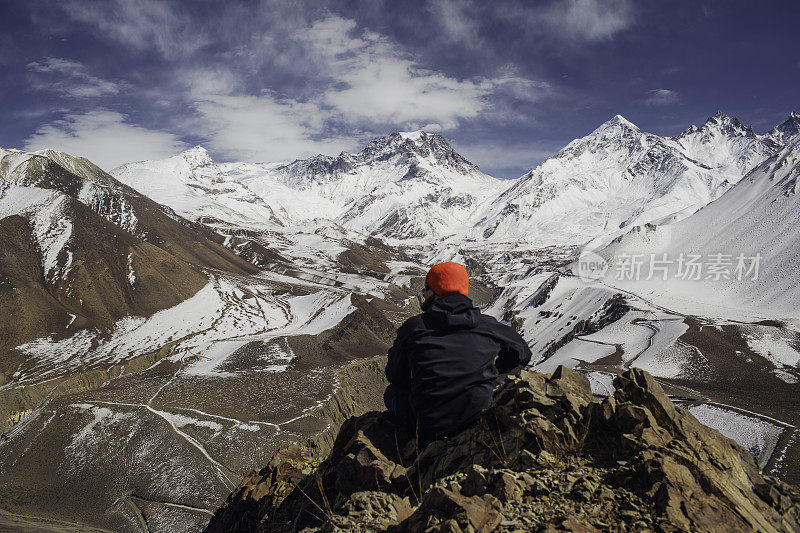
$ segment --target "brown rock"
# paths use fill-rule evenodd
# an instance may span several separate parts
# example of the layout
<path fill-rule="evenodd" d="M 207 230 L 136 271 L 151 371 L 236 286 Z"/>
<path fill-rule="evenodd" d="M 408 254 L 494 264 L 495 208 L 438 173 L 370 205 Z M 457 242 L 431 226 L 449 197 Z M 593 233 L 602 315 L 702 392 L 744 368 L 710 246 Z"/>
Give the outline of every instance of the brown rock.
<path fill-rule="evenodd" d="M 391 494 L 373 491 L 367 492 L 358 492 L 351 495 L 337 514 L 340 515 L 336 525 L 341 528 L 353 528 L 357 527 L 384 530 L 405 520 L 412 515 L 412 509 L 407 499 Z"/>
<path fill-rule="evenodd" d="M 466 496 L 438 487 L 434 487 L 424 496 L 422 504 L 412 516 L 404 523 L 402 531 L 414 532 L 423 530 L 420 526 L 430 523 L 432 517 L 443 521 L 450 520 L 455 520 L 461 529 L 470 528 L 477 532 L 486 532 L 493 531 L 504 518 L 500 511 L 502 504 L 493 496 L 488 494 L 482 497 L 476 496 Z"/>
<path fill-rule="evenodd" d="M 319 466 L 300 448 L 281 449 L 265 469 L 249 474 L 211 521 L 209 531 L 280 531 L 310 527 L 310 531 L 491 531 L 507 518 L 506 528 L 555 531 L 595 531 L 595 526 L 612 531 L 727 531 L 800 532 L 800 490 L 762 475 L 748 452 L 718 432 L 702 425 L 689 412 L 674 406 L 651 375 L 635 368 L 615 378 L 615 395 L 598 404 L 584 375 L 562 367 L 551 376 L 527 372 L 511 378 L 495 392 L 494 402 L 476 427 L 418 450 L 413 439 L 394 426 L 379 412 L 348 420 L 341 428 L 330 456 Z M 410 502 L 422 501 L 412 514 Z"/>
<path fill-rule="evenodd" d="M 362 432 L 358 432 L 351 443 L 348 452 L 340 460 L 336 466 L 337 489 L 344 494 L 349 494 L 367 488 L 379 490 L 391 484 L 395 478 L 406 474 L 405 468 L 391 461 L 366 438 Z"/>
<path fill-rule="evenodd" d="M 492 483 L 492 494 L 503 502 L 516 501 L 520 500 L 524 491 L 524 483 L 520 481 L 508 472 L 500 472 L 494 476 Z"/>

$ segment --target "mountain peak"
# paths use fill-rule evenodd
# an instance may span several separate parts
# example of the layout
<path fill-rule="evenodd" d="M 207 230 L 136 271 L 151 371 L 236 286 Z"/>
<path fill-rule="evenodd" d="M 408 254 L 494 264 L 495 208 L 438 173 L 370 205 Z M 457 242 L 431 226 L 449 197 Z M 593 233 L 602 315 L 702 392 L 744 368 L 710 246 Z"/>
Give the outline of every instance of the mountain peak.
<path fill-rule="evenodd" d="M 194 147 L 184 151 L 180 155 L 194 168 L 205 166 L 213 165 L 214 163 L 213 159 L 208 151 L 200 145 Z"/>
<path fill-rule="evenodd" d="M 735 128 L 744 130 L 746 129 L 742 124 L 736 117 L 727 114 L 720 110 L 718 110 L 715 114 L 708 118 L 704 124 L 704 126 L 708 126 L 720 124 L 721 125 L 727 125 L 731 126 Z"/>
<path fill-rule="evenodd" d="M 746 136 L 753 138 L 757 137 L 751 127 L 746 127 L 735 117 L 727 114 L 721 110 L 717 110 L 714 114 L 709 117 L 701 126 L 692 125 L 675 138 L 679 139 L 699 133 L 705 136 L 713 135 L 713 132 L 718 132 L 725 136 L 731 137 Z"/>
<path fill-rule="evenodd" d="M 589 135 L 600 134 L 606 134 L 616 132 L 625 132 L 632 131 L 637 132 L 641 131 L 638 127 L 621 115 L 617 114 L 602 124 Z"/>
<path fill-rule="evenodd" d="M 788 140 L 790 138 L 800 133 L 800 112 L 792 111 L 786 119 L 772 129 L 767 135 L 775 141 L 781 144 Z"/>
<path fill-rule="evenodd" d="M 399 148 L 403 149 L 408 148 L 409 144 L 413 145 L 412 151 L 416 151 L 418 148 L 429 149 L 435 146 L 439 146 L 446 150 L 452 150 L 451 146 L 445 138 L 438 134 L 426 132 L 422 130 L 414 131 L 401 131 L 395 132 L 385 137 L 375 139 L 369 143 L 376 143 L 387 146 L 391 149 Z"/>
<path fill-rule="evenodd" d="M 437 163 L 449 166 L 463 173 L 478 171 L 477 167 L 455 151 L 447 140 L 439 134 L 418 130 L 409 132 L 395 132 L 387 136 L 372 140 L 356 157 L 364 161 L 373 160 L 382 160 L 398 156 L 405 156 L 435 159 Z"/>
<path fill-rule="evenodd" d="M 621 115 L 617 114 L 604 124 L 623 125 L 628 127 L 637 128 L 638 130 L 638 127 L 630 121 Z"/>
<path fill-rule="evenodd" d="M 189 149 L 185 150 L 180 154 L 197 154 L 211 157 L 210 156 L 210 152 L 201 145 L 197 145 Z"/>
<path fill-rule="evenodd" d="M 426 131 L 420 130 L 414 131 L 407 131 L 409 132 L 403 131 L 397 132 L 395 133 L 404 139 L 410 140 L 414 142 L 418 142 L 428 135 Z"/>

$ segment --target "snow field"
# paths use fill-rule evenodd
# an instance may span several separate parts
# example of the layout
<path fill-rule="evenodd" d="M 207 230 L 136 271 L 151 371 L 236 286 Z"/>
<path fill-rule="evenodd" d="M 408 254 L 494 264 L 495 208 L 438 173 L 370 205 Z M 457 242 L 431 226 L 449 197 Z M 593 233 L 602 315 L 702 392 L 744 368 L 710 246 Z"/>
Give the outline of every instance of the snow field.
<path fill-rule="evenodd" d="M 775 449 L 779 438 L 785 428 L 775 425 L 757 417 L 745 415 L 735 411 L 719 406 L 707 404 L 688 407 L 689 412 L 705 425 L 717 430 L 725 436 L 732 439 L 752 453 L 762 469 Z"/>

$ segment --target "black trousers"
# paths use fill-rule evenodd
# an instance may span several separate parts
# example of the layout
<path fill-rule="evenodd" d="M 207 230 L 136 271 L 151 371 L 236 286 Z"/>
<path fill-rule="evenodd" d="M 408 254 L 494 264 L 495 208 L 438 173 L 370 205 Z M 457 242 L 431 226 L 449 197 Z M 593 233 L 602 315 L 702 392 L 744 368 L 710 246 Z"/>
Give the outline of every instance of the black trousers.
<path fill-rule="evenodd" d="M 411 432 L 415 432 L 417 421 L 410 404 L 410 391 L 400 388 L 393 384 L 389 384 L 384 394 L 384 403 L 391 417 L 395 423 L 406 428 Z"/>
<path fill-rule="evenodd" d="M 408 430 L 411 434 L 417 436 L 421 445 L 425 445 L 436 440 L 449 437 L 456 434 L 467 428 L 475 425 L 480 417 L 480 413 L 453 428 L 445 434 L 433 434 L 428 432 L 426 427 L 419 427 L 418 419 L 411 406 L 410 397 L 410 391 L 399 387 L 393 384 L 389 384 L 384 394 L 384 403 L 393 422 Z"/>

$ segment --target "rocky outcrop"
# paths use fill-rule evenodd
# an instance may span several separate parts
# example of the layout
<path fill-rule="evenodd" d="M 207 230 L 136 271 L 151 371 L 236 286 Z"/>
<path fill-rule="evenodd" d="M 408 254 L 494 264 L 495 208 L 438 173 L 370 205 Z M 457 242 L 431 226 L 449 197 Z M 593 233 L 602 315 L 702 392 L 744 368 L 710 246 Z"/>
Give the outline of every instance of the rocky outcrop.
<path fill-rule="evenodd" d="M 343 423 L 329 456 L 325 460 L 306 449 L 295 446 L 281 448 L 265 468 L 248 476 L 215 514 L 206 531 L 461 531 L 800 531 L 800 490 L 761 474 L 750 454 L 730 439 L 698 422 L 689 412 L 673 405 L 656 381 L 645 372 L 635 368 L 615 378 L 615 394 L 598 403 L 583 375 L 560 366 L 552 376 L 525 371 L 518 377 L 512 377 L 496 391 L 493 403 L 475 427 L 419 450 L 412 435 L 391 423 L 384 413 L 371 412 Z"/>
<path fill-rule="evenodd" d="M 387 356 L 379 356 L 346 365 L 336 371 L 337 386 L 334 392 L 312 416 L 328 423 L 326 429 L 309 440 L 305 448 L 315 455 L 321 455 L 329 453 L 333 446 L 340 426 L 351 417 L 362 414 L 369 410 L 383 407 L 382 394 L 388 384 L 385 377 L 384 370 L 387 360 Z"/>

